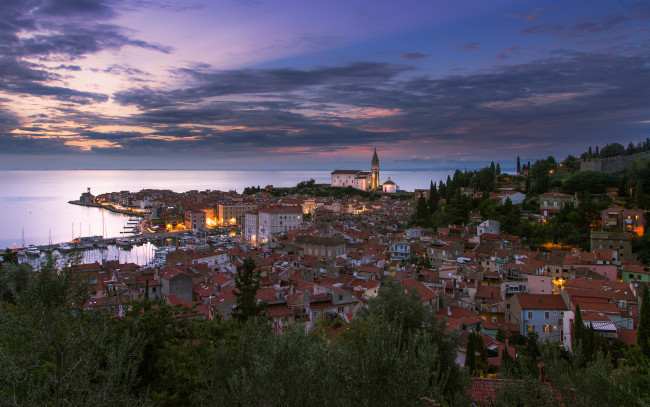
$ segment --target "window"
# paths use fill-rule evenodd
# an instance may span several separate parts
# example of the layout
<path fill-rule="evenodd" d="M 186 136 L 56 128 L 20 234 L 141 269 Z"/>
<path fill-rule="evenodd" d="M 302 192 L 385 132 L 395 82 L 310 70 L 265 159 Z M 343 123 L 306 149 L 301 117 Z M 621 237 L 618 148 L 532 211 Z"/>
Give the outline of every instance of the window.
<path fill-rule="evenodd" d="M 497 318 L 496 316 L 492 316 L 492 323 L 497 323 Z"/>
<path fill-rule="evenodd" d="M 313 311 L 312 314 L 312 318 L 317 318 L 319 315 L 319 311 Z"/>
<path fill-rule="evenodd" d="M 559 318 L 561 319 L 558 319 L 558 326 L 563 326 L 563 318 Z"/>
<path fill-rule="evenodd" d="M 550 317 L 550 312 L 546 311 L 545 313 L 544 311 L 544 317 L 545 319 L 549 319 Z"/>
<path fill-rule="evenodd" d="M 543 331 L 546 333 L 551 333 L 553 329 L 551 325 L 544 325 L 544 327 Z"/>
<path fill-rule="evenodd" d="M 527 331 L 530 332 L 535 332 L 535 326 L 532 324 L 528 324 L 527 327 Z"/>
<path fill-rule="evenodd" d="M 534 318 L 533 317 L 533 312 L 531 311 L 530 310 L 527 314 L 527 318 L 530 319 Z"/>

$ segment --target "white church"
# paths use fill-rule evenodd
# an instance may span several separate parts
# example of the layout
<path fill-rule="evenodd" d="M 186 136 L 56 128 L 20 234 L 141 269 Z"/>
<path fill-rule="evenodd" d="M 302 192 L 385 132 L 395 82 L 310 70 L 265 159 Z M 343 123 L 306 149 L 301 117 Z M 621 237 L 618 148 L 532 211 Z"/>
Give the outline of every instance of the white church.
<path fill-rule="evenodd" d="M 346 187 L 351 186 L 357 189 L 367 191 L 381 191 L 385 193 L 393 193 L 397 192 L 398 187 L 389 177 L 387 181 L 380 185 L 379 180 L 379 160 L 375 148 L 371 163 L 371 171 L 353 170 L 336 170 L 331 173 L 331 186 L 336 187 Z"/>

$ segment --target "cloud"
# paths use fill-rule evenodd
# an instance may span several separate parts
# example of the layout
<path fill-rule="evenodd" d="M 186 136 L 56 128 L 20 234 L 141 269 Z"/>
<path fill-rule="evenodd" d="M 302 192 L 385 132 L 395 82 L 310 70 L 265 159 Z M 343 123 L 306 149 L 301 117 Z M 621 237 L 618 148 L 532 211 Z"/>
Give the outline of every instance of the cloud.
<path fill-rule="evenodd" d="M 285 93 L 320 86 L 345 86 L 352 83 L 360 85 L 367 84 L 385 83 L 398 74 L 411 68 L 385 63 L 358 62 L 340 66 L 315 68 L 311 70 L 283 69 L 249 69 L 215 72 L 188 68 L 178 70 L 179 73 L 187 76 L 189 80 L 197 84 L 193 87 L 168 91 L 162 90 L 156 90 L 146 87 L 117 92 L 114 96 L 114 100 L 123 105 L 135 105 L 144 109 L 158 108 L 190 102 L 196 102 L 207 98 L 232 95 Z"/>
<path fill-rule="evenodd" d="M 400 54 L 401 57 L 410 61 L 413 61 L 426 58 L 430 55 L 417 52 L 404 52 Z"/>
<path fill-rule="evenodd" d="M 121 102 L 137 104 L 143 111 L 128 118 L 129 125 L 152 126 L 154 133 L 145 137 L 136 135 L 123 136 L 118 142 L 130 150 L 215 152 L 247 155 L 298 148 L 308 152 L 324 147 L 332 151 L 344 151 L 351 146 L 388 145 L 406 151 L 413 146 L 435 158 L 456 153 L 460 144 L 470 155 L 480 158 L 481 151 L 501 150 L 508 156 L 515 147 L 537 151 L 544 145 L 547 152 L 560 138 L 582 148 L 597 139 L 610 140 L 613 134 L 643 134 L 639 121 L 645 120 L 650 103 L 646 97 L 650 92 L 650 60 L 647 56 L 625 57 L 614 55 L 563 52 L 548 58 L 517 65 L 501 67 L 485 73 L 438 78 L 418 77 L 397 81 L 395 76 L 405 68 L 381 65 L 354 64 L 335 68 L 315 68 L 311 70 L 245 70 L 221 72 L 191 71 L 188 76 L 201 85 L 167 92 L 141 88 L 118 94 Z M 243 96 L 255 96 L 247 101 L 210 101 L 215 96 Z M 361 83 L 357 83 L 361 72 L 368 74 Z"/>
<path fill-rule="evenodd" d="M 572 37 L 603 33 L 613 31 L 622 28 L 628 28 L 629 23 L 638 22 L 647 22 L 650 18 L 650 3 L 646 2 L 641 2 L 626 8 L 625 13 L 613 13 L 602 16 L 591 16 L 585 17 L 571 24 L 562 24 L 558 23 L 550 24 L 539 24 L 528 27 L 520 31 L 524 35 L 538 34 L 547 34 L 565 37 Z"/>
<path fill-rule="evenodd" d="M 547 13 L 551 12 L 554 8 L 537 8 L 531 12 L 526 12 L 510 13 L 506 15 L 511 18 L 520 19 L 526 22 L 533 22 L 538 20 L 542 16 Z"/>
<path fill-rule="evenodd" d="M 103 102 L 107 100 L 107 96 L 100 93 L 81 91 L 66 87 L 57 71 L 81 71 L 80 66 L 60 62 L 74 60 L 106 50 L 118 50 L 127 46 L 131 46 L 166 53 L 172 50 L 168 47 L 132 38 L 119 26 L 107 23 L 107 20 L 116 16 L 112 1 L 98 0 L 4 0 L 0 5 L 0 91 L 21 96 L 27 95 L 52 98 L 57 100 L 75 104 L 87 104 L 93 102 Z M 58 66 L 52 67 L 32 62 L 35 57 L 42 62 L 58 62 Z"/>
<path fill-rule="evenodd" d="M 455 46 L 456 49 L 462 51 L 473 51 L 478 49 L 480 44 L 481 43 L 475 42 L 467 42 L 467 43 Z"/>

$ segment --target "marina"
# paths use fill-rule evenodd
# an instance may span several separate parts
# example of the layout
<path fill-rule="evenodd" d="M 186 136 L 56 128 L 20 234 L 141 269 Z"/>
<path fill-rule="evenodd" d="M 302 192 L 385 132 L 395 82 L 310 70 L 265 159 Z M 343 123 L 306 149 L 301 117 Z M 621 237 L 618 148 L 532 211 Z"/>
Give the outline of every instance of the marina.
<path fill-rule="evenodd" d="M 126 238 L 104 238 L 97 236 L 78 239 L 72 242 L 64 242 L 54 245 L 30 246 L 25 249 L 18 249 L 19 263 L 28 263 L 38 270 L 42 265 L 46 264 L 50 255 L 60 265 L 69 265 L 74 262 L 83 263 L 90 263 L 116 260 L 122 263 L 133 263 L 142 266 L 161 266 L 165 264 L 166 254 L 174 251 L 188 243 L 192 243 L 219 250 L 228 250 L 239 244 L 240 236 L 231 229 L 213 229 L 206 235 L 202 234 L 198 236 L 191 232 L 165 233 L 143 236 L 134 236 Z"/>

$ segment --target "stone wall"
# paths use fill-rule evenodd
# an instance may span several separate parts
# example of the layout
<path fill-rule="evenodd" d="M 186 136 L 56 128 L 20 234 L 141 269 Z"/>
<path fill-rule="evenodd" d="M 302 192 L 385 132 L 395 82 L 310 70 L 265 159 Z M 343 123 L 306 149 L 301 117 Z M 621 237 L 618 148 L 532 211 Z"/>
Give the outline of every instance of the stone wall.
<path fill-rule="evenodd" d="M 612 157 L 602 159 L 598 158 L 582 159 L 580 161 L 580 170 L 583 171 L 591 170 L 596 171 L 600 171 L 612 174 L 623 172 L 634 160 L 641 157 L 650 155 L 649 152 L 636 153 L 638 154 Z"/>

